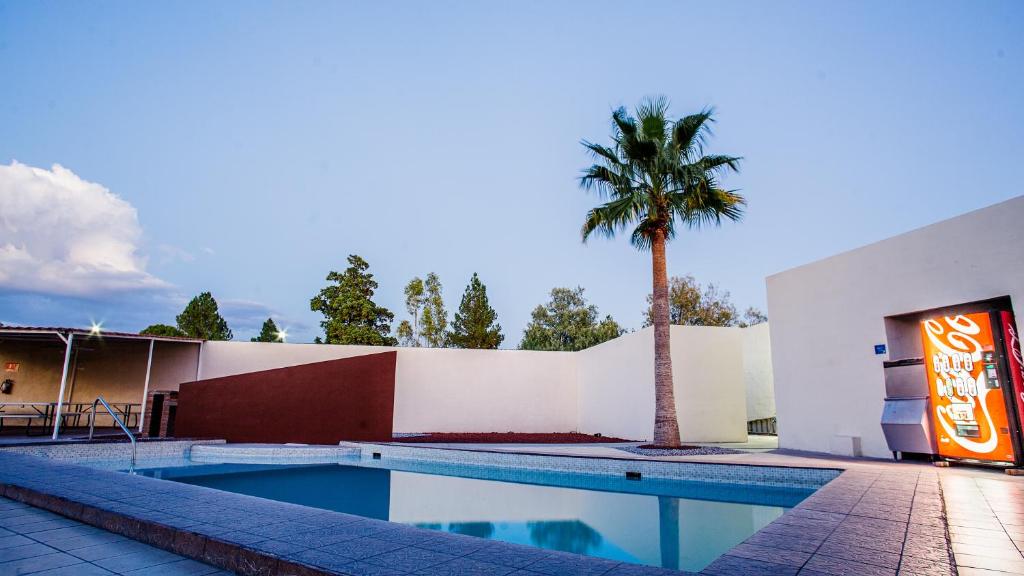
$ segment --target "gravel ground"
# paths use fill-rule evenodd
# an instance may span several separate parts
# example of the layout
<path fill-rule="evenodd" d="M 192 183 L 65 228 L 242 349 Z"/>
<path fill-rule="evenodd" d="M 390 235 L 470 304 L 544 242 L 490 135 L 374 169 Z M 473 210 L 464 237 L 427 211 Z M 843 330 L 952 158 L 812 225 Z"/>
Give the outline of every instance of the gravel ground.
<path fill-rule="evenodd" d="M 618 447 L 618 449 L 631 453 L 646 456 L 685 456 L 702 455 L 735 454 L 740 453 L 741 451 L 725 448 L 710 446 L 701 446 L 678 449 L 644 448 L 637 446 L 631 446 L 627 447 Z"/>

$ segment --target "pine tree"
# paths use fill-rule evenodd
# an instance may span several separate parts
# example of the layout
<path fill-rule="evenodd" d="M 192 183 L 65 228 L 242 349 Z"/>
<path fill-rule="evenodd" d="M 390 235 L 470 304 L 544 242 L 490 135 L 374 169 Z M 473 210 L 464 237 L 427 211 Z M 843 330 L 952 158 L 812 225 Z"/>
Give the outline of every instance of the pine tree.
<path fill-rule="evenodd" d="M 217 303 L 210 292 L 203 292 L 191 300 L 182 313 L 176 317 L 177 327 L 188 337 L 210 340 L 231 340 L 233 335 L 224 318 L 220 315 Z"/>
<path fill-rule="evenodd" d="M 465 291 L 460 304 L 459 311 L 455 314 L 451 332 L 448 336 L 449 341 L 452 346 L 460 348 L 485 349 L 496 349 L 503 340 L 500 324 L 496 323 L 496 312 L 489 304 L 485 288 L 475 272 Z"/>
<path fill-rule="evenodd" d="M 422 337 L 426 346 L 434 348 L 446 347 L 449 345 L 447 329 L 448 325 L 447 312 L 444 305 L 442 293 L 442 286 L 438 276 L 432 272 L 427 275 L 425 286 L 425 295 L 419 333 Z"/>
<path fill-rule="evenodd" d="M 268 318 L 263 324 L 260 334 L 258 336 L 251 338 L 251 342 L 282 342 L 283 340 L 280 331 L 272 318 Z"/>
<path fill-rule="evenodd" d="M 330 344 L 351 344 L 389 346 L 397 345 L 397 340 L 391 336 L 391 326 L 394 316 L 389 310 L 373 302 L 372 298 L 378 286 L 371 273 L 367 272 L 369 266 L 367 262 L 357 255 L 350 255 L 348 259 L 349 267 L 342 273 L 331 271 L 326 278 L 331 284 L 321 290 L 310 302 L 311 310 L 321 312 L 326 318 L 320 323 L 326 333 L 323 342 Z"/>

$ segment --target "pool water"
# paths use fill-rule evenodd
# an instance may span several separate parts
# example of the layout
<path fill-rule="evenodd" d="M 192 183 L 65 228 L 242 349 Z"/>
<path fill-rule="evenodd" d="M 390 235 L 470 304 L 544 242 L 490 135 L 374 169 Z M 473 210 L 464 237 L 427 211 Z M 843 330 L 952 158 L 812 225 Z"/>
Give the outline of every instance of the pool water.
<path fill-rule="evenodd" d="M 696 572 L 801 501 L 815 489 L 811 488 L 784 488 L 652 479 L 630 480 L 616 476 L 445 465 L 415 462 L 357 460 L 346 464 L 276 466 L 224 464 L 148 469 L 139 473 L 184 483 L 444 531 L 621 561 Z"/>

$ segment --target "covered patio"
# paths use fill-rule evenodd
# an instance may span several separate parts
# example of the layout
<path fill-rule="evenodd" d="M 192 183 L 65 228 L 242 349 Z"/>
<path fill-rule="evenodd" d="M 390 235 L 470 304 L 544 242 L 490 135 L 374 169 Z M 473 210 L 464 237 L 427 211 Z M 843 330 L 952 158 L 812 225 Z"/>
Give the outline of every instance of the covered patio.
<path fill-rule="evenodd" d="M 48 436 L 54 440 L 84 433 L 89 426 L 93 403 L 102 395 L 124 424 L 141 432 L 147 418 L 143 408 L 150 390 L 177 390 L 180 383 L 197 379 L 202 340 L 197 339 L 154 336 L 89 329 L 54 327 L 22 327 L 0 326 L 0 419 L 0 433 L 6 437 L 31 435 Z M 113 419 L 101 406 L 96 413 L 96 428 L 110 428 L 115 426 Z"/>

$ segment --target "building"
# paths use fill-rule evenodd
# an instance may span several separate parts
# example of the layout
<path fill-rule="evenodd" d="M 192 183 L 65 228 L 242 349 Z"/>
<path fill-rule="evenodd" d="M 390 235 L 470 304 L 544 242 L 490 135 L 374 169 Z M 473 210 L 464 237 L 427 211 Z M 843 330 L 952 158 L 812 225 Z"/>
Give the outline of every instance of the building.
<path fill-rule="evenodd" d="M 933 314 L 958 314 L 992 305 L 1004 306 L 1021 318 L 1024 308 L 1024 197 L 1020 197 L 770 276 L 767 281 L 771 350 L 780 447 L 791 449 L 877 457 L 891 456 L 880 422 L 886 398 L 886 374 L 882 362 L 924 357 L 920 321 Z"/>

